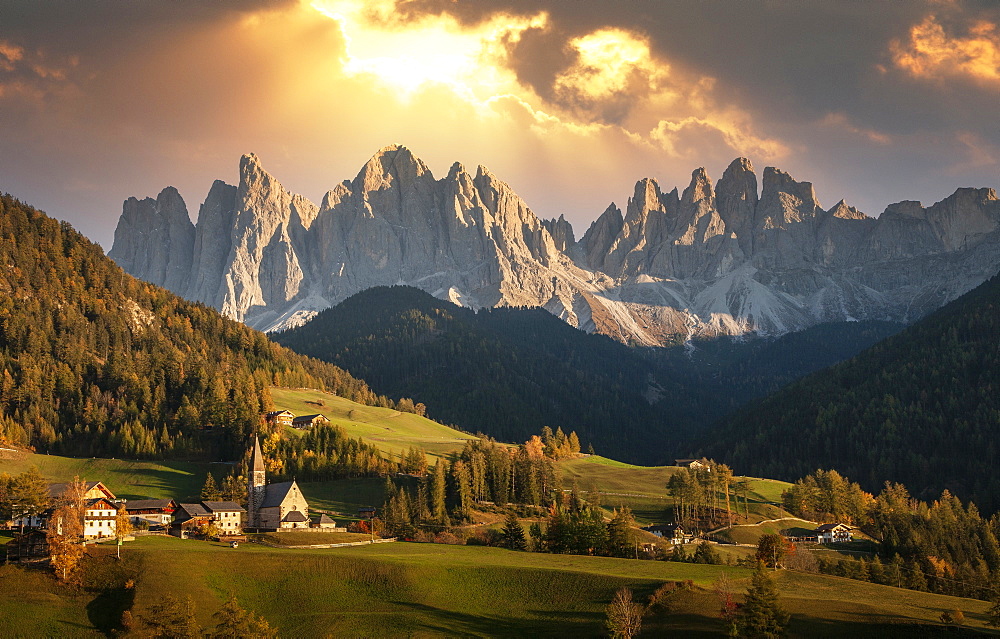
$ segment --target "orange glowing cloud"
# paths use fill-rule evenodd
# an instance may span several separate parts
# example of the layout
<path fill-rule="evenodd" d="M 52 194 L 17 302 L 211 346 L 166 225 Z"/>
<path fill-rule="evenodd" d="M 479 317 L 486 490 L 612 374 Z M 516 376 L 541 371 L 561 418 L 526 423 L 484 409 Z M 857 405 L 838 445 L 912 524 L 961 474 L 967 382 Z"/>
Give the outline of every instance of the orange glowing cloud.
<path fill-rule="evenodd" d="M 1000 83 L 1000 29 L 996 24 L 983 20 L 976 21 L 970 25 L 964 35 L 949 34 L 933 14 L 911 28 L 909 42 L 893 41 L 890 46 L 894 64 L 912 76 L 925 79 L 941 79 L 947 77 L 963 77 L 990 84 Z"/>

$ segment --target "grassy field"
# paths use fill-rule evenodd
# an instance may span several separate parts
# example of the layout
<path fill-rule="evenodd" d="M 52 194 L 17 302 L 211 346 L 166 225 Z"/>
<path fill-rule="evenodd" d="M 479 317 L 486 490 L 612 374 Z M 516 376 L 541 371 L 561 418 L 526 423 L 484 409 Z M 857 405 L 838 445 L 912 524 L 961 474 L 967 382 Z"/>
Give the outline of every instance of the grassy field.
<path fill-rule="evenodd" d="M 780 534 L 787 530 L 790 536 L 806 536 L 817 527 L 814 523 L 799 519 L 792 519 L 784 519 L 780 521 L 766 522 L 750 525 L 737 525 L 732 528 L 717 532 L 713 536 L 720 539 L 740 544 L 756 544 L 761 536 L 765 534 Z"/>
<path fill-rule="evenodd" d="M 170 538 L 141 538 L 123 548 L 124 563 L 137 571 L 134 616 L 141 618 L 149 606 L 167 594 L 193 597 L 201 624 L 214 626 L 213 616 L 229 593 L 235 593 L 242 605 L 263 615 L 286 637 L 346 636 L 357 637 L 414 636 L 604 636 L 603 609 L 619 587 L 630 587 L 642 601 L 662 582 L 691 579 L 697 588 L 676 598 L 669 615 L 646 621 L 647 635 L 717 636 L 723 629 L 716 616 L 717 602 L 710 586 L 724 572 L 735 580 L 738 593 L 746 587 L 747 570 L 731 567 L 512 552 L 493 548 L 398 543 L 328 550 L 277 550 L 249 544 L 233 550 L 219 544 Z M 941 627 L 912 625 L 934 622 L 943 610 L 962 609 L 969 627 L 983 628 L 986 602 L 901 590 L 821 575 L 778 572 L 781 603 L 792 613 L 791 637 L 912 637 Z M 57 586 L 41 572 L 8 567 L 0 575 L 8 594 L 0 599 L 0 619 L 15 619 L 3 636 L 95 636 L 100 613 L 95 596 Z M 111 546 L 93 552 L 111 554 Z"/>
<path fill-rule="evenodd" d="M 641 524 L 660 523 L 664 521 L 664 510 L 673 504 L 673 500 L 668 496 L 666 487 L 671 475 L 682 470 L 677 466 L 641 467 L 593 455 L 558 462 L 566 489 L 575 480 L 581 492 L 596 491 L 601 493 L 601 504 L 608 508 L 627 506 L 632 509 L 637 522 Z M 787 512 L 774 503 L 780 503 L 780 495 L 790 484 L 781 481 L 751 478 L 749 500 L 750 522 L 789 516 Z"/>
<path fill-rule="evenodd" d="M 461 450 L 466 439 L 474 439 L 473 435 L 461 432 L 420 416 L 383 408 L 365 406 L 323 391 L 272 387 L 270 391 L 276 410 L 288 410 L 297 415 L 318 413 L 326 416 L 332 423 L 343 427 L 350 436 L 363 438 L 384 452 L 397 455 L 413 446 L 424 449 L 428 455 L 442 456 Z"/>
<path fill-rule="evenodd" d="M 44 477 L 54 483 L 72 481 L 74 477 L 89 481 L 102 481 L 118 498 L 133 499 L 148 498 L 152 499 L 171 498 L 185 500 L 197 497 L 205 480 L 209 468 L 218 476 L 229 472 L 230 465 L 189 462 L 123 460 L 96 458 L 76 458 L 26 453 L 13 459 L 0 459 L 0 471 L 15 475 L 36 466 Z"/>

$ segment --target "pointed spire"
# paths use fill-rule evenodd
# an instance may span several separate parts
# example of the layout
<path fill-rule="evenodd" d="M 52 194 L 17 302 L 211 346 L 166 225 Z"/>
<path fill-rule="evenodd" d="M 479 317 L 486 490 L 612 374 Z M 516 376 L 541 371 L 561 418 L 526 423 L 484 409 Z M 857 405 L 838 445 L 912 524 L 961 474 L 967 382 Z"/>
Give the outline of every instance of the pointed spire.
<path fill-rule="evenodd" d="M 259 438 L 256 434 L 255 436 L 254 447 L 251 460 L 251 472 L 264 471 L 265 469 L 262 452 L 260 447 Z"/>

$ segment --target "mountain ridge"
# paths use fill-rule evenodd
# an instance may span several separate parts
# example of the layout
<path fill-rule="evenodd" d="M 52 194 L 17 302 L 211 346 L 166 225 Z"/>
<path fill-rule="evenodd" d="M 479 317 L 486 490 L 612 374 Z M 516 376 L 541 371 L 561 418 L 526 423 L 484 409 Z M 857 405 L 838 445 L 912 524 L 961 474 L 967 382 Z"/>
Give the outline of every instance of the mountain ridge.
<path fill-rule="evenodd" d="M 988 279 L 1000 261 L 1000 204 L 993 189 L 963 188 L 930 207 L 907 201 L 890 205 L 879 218 L 868 217 L 842 200 L 828 210 L 821 207 L 810 182 L 800 182 L 775 167 L 764 168 L 760 192 L 752 163 L 744 157 L 733 161 L 714 185 L 704 168 L 695 170 L 687 187 L 664 192 L 654 178 L 639 179 L 623 210 L 612 202 L 579 239 L 566 219 L 541 220 L 509 186 L 481 165 L 473 175 L 456 162 L 440 180 L 408 148 L 394 144 L 377 152 L 355 176 L 327 192 L 319 206 L 285 189 L 251 153 L 241 158 L 239 186 L 214 183 L 194 225 L 177 213 L 183 201 L 167 188 L 157 200 L 126 200 L 110 255 L 130 273 L 222 310 L 226 315 L 267 331 L 299 325 L 317 312 L 371 286 L 407 284 L 468 307 L 539 306 L 585 332 L 600 332 L 632 345 L 664 345 L 695 337 L 750 334 L 779 335 L 824 322 L 864 319 L 910 322 Z"/>

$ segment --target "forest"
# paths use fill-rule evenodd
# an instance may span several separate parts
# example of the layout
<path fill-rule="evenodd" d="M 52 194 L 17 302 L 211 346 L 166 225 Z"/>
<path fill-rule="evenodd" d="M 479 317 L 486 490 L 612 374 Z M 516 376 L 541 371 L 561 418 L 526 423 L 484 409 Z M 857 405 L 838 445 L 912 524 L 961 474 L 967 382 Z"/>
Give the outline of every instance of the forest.
<path fill-rule="evenodd" d="M 261 413 L 272 408 L 268 388 L 273 385 L 322 388 L 361 403 L 414 410 L 413 402 L 394 402 L 373 392 L 367 384 L 335 366 L 293 352 L 270 341 L 265 335 L 224 317 L 204 305 L 188 302 L 165 290 L 130 277 L 105 256 L 100 248 L 70 227 L 4 194 L 0 203 L 0 442 L 47 452 L 75 455 L 139 458 L 232 459 L 243 455 L 250 434 L 260 426 Z"/>
<path fill-rule="evenodd" d="M 576 430 L 585 446 L 591 445 L 603 455 L 638 464 L 661 464 L 677 455 L 682 440 L 749 400 L 769 392 L 803 374 L 850 356 L 899 329 L 898 325 L 882 322 L 859 322 L 825 325 L 774 340 L 706 340 L 684 347 L 657 349 L 627 347 L 603 335 L 586 334 L 540 308 L 488 308 L 473 312 L 411 287 L 399 286 L 368 289 L 321 313 L 306 325 L 273 336 L 276 341 L 301 353 L 340 365 L 391 397 L 410 397 L 427 405 L 431 418 L 505 441 L 522 441 L 546 424 Z"/>
<path fill-rule="evenodd" d="M 860 560 L 842 559 L 820 561 L 819 568 L 825 572 L 857 579 L 918 590 L 990 600 L 1000 595 L 1000 515 L 984 518 L 973 502 L 964 503 L 946 489 L 937 499 L 928 502 L 914 499 L 903 484 L 887 483 L 877 495 L 869 493 L 837 472 L 819 470 L 799 480 L 783 494 L 784 507 L 797 516 L 823 521 L 836 521 L 852 524 L 877 542 L 875 556 Z"/>
<path fill-rule="evenodd" d="M 764 400 L 754 402 L 699 437 L 693 448 L 706 455 L 722 458 L 752 474 L 791 480 L 817 467 L 836 468 L 857 480 L 867 491 L 877 490 L 886 480 L 906 484 L 920 499 L 929 500 L 946 488 L 963 499 L 974 501 L 990 514 L 1000 508 L 1000 477 L 996 472 L 1000 458 L 996 431 L 1000 418 L 1000 296 L 1000 278 L 995 277 L 908 328 L 851 359 L 792 384 Z"/>

